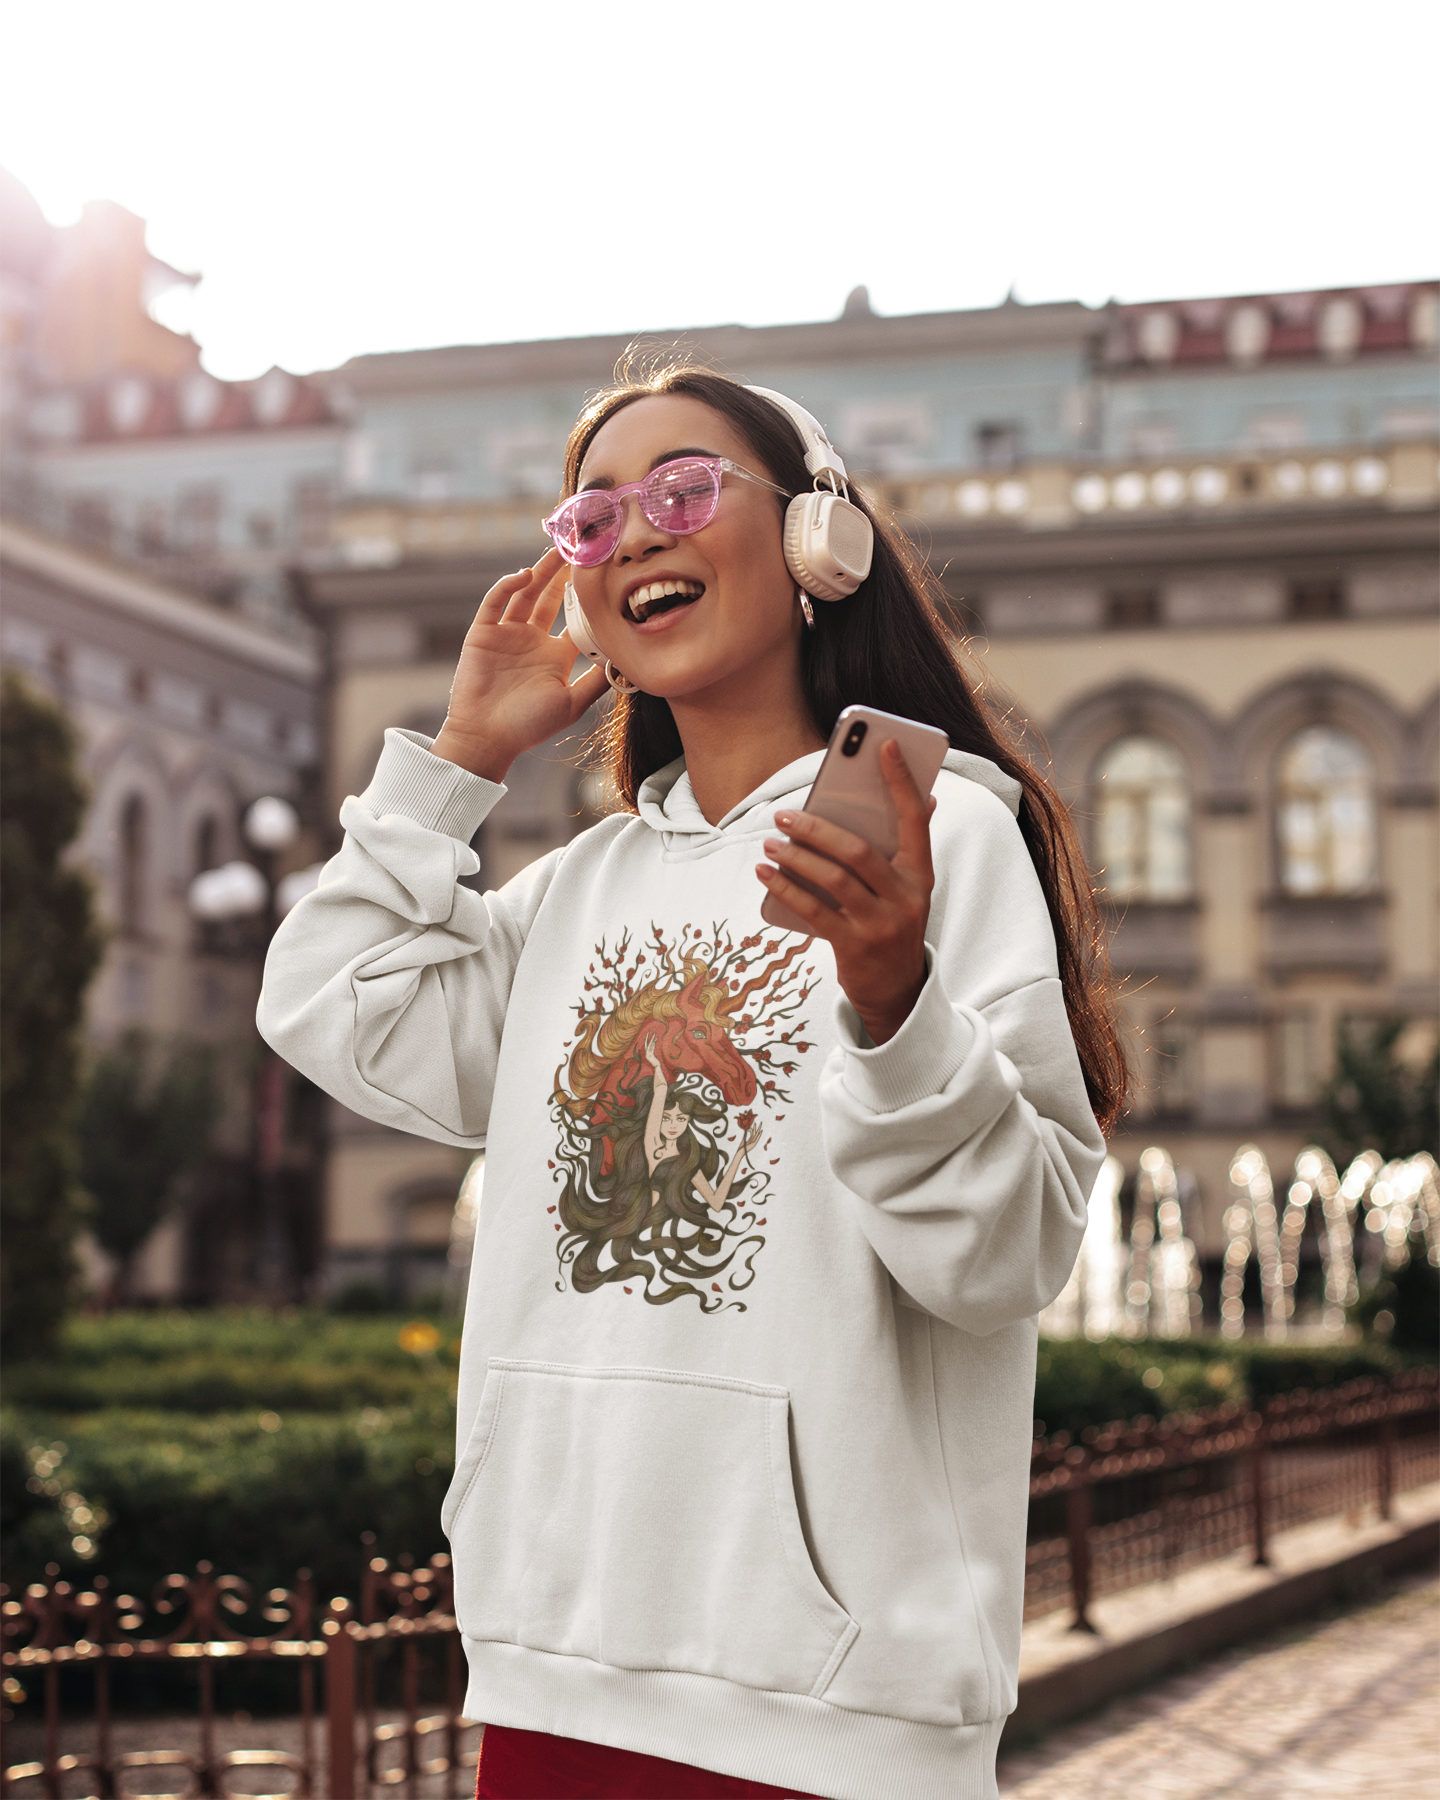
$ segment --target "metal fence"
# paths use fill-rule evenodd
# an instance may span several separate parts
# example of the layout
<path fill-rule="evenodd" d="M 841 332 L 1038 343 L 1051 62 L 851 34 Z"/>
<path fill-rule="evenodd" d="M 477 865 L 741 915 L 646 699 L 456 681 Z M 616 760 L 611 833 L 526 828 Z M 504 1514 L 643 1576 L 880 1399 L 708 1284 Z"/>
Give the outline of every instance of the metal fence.
<path fill-rule="evenodd" d="M 147 1608 L 132 1596 L 112 1596 L 102 1578 L 82 1594 L 54 1572 L 16 1598 L 3 1591 L 4 1668 L 7 1681 L 38 1690 L 43 1710 L 43 1747 L 31 1759 L 14 1763 L 0 1741 L 0 1794 L 59 1800 L 177 1800 L 220 1795 L 257 1800 L 245 1771 L 273 1770 L 287 1785 L 267 1788 L 259 1800 L 363 1800 L 387 1789 L 451 1799 L 473 1791 L 480 1726 L 463 1716 L 462 1650 L 455 1620 L 449 1559 L 440 1555 L 420 1570 L 374 1558 L 363 1573 L 359 1608 L 343 1597 L 318 1610 L 312 1583 L 303 1571 L 294 1590 L 274 1589 L 257 1603 L 246 1583 L 202 1563 L 194 1576 L 171 1575 L 157 1586 Z M 293 1749 L 219 1749 L 216 1671 L 236 1662 L 277 1665 L 294 1673 L 296 1724 Z M 147 1666 L 194 1671 L 194 1735 L 188 1748 L 122 1750 L 117 1747 L 112 1693 L 118 1671 Z M 61 1692 L 75 1711 L 76 1676 L 91 1678 L 82 1716 L 62 1735 Z M 377 1695 L 385 1677 L 398 1694 L 398 1718 L 383 1718 Z M 62 1737 L 73 1740 L 78 1726 L 89 1748 L 62 1751 Z M 158 1771 L 171 1772 L 180 1785 L 150 1786 Z M 440 1703 L 427 1712 L 421 1694 L 439 1689 Z"/>
<path fill-rule="evenodd" d="M 0 1740 L 0 1795 L 49 1800 L 190 1800 L 190 1796 L 258 1796 L 245 1782 L 268 1770 L 287 1783 L 263 1796 L 364 1800 L 390 1789 L 448 1800 L 472 1790 L 480 1727 L 462 1715 L 464 1684 L 448 1557 L 421 1568 L 374 1559 L 363 1572 L 359 1605 L 339 1598 L 320 1609 L 309 1577 L 256 1601 L 245 1583 L 202 1564 L 193 1576 L 170 1575 L 146 1604 L 110 1593 L 102 1580 L 83 1593 L 52 1573 L 17 1597 L 2 1589 L 5 1681 L 31 1692 L 44 1719 L 24 1728 L 41 1739 L 29 1759 L 13 1763 Z M 1191 1417 L 1088 1430 L 1077 1445 L 1063 1432 L 1033 1445 L 1025 1610 L 1027 1620 L 1071 1607 L 1075 1627 L 1087 1629 L 1092 1601 L 1243 1550 L 1263 1565 L 1272 1534 L 1321 1518 L 1390 1514 L 1395 1493 L 1440 1478 L 1440 1376 L 1425 1370 L 1387 1384 L 1371 1381 L 1273 1400 L 1257 1412 L 1231 1406 Z M 280 1667 L 295 1682 L 291 1749 L 219 1749 L 216 1673 L 239 1662 Z M 117 1671 L 148 1666 L 189 1672 L 194 1682 L 193 1738 L 188 1749 L 118 1749 L 113 1694 Z M 179 1786 L 136 1786 L 173 1775 Z"/>
<path fill-rule="evenodd" d="M 1368 1379 L 1312 1394 L 1301 1392 L 1275 1399 L 1257 1411 L 1228 1406 L 1193 1416 L 1087 1430 L 1078 1445 L 1063 1431 L 1033 1445 L 1024 1615 L 1027 1621 L 1070 1607 L 1075 1629 L 1091 1629 L 1087 1608 L 1099 1597 L 1176 1576 L 1186 1569 L 1249 1549 L 1256 1564 L 1267 1564 L 1272 1534 L 1327 1517 L 1391 1517 L 1394 1494 L 1440 1478 L 1440 1435 L 1436 1435 L 1440 1376 L 1421 1370 L 1387 1384 Z"/>

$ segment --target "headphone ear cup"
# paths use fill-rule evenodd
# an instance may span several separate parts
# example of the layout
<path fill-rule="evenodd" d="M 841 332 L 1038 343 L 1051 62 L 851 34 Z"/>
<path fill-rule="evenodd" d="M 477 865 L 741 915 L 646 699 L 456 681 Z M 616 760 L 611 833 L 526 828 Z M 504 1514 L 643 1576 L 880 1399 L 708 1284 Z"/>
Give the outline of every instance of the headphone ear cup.
<path fill-rule="evenodd" d="M 833 493 L 817 490 L 795 496 L 787 506 L 782 539 L 787 568 L 802 589 L 816 599 L 835 602 L 854 593 L 871 569 L 874 536 L 872 522 L 851 501 Z"/>
<path fill-rule="evenodd" d="M 603 654 L 593 637 L 572 582 L 567 581 L 564 591 L 564 605 L 565 627 L 577 651 L 597 661 L 603 660 Z"/>

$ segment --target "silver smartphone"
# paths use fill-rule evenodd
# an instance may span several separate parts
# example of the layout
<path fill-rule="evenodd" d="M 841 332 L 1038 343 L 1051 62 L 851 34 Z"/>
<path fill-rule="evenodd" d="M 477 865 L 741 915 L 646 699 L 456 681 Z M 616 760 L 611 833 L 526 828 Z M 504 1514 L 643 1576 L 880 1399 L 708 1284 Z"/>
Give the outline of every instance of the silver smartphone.
<path fill-rule="evenodd" d="M 945 731 L 866 706 L 849 706 L 840 714 L 832 733 L 825 757 L 804 804 L 803 809 L 857 834 L 888 859 L 898 851 L 898 814 L 883 775 L 879 759 L 880 746 L 891 737 L 897 741 L 911 775 L 922 794 L 929 794 L 950 744 Z M 772 894 L 766 893 L 760 913 L 767 922 L 783 929 L 805 932 L 811 928 Z M 833 908 L 836 903 L 814 883 L 794 875 L 790 877 Z"/>

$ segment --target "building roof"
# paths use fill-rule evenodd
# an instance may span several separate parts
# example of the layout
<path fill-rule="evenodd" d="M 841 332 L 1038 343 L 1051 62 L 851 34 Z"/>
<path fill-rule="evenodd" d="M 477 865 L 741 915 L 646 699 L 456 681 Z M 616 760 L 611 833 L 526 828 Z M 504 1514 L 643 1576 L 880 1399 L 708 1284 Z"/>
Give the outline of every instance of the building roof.
<path fill-rule="evenodd" d="M 281 636 L 248 619 L 221 612 L 208 603 L 7 519 L 0 523 L 0 559 L 83 594 L 88 600 L 271 673 L 307 683 L 315 682 L 321 671 L 320 655 L 311 645 Z"/>
<path fill-rule="evenodd" d="M 853 311 L 834 320 L 754 327 L 736 324 L 499 344 L 465 345 L 357 356 L 334 372 L 358 397 L 435 388 L 521 384 L 550 380 L 594 379 L 596 369 L 610 369 L 632 344 L 699 353 L 722 367 L 741 368 L 784 361 L 834 363 L 860 358 L 929 356 L 1048 345 L 1081 346 L 1104 330 L 1107 313 L 1072 301 L 1023 306 L 1011 301 L 994 308 L 889 316 Z"/>

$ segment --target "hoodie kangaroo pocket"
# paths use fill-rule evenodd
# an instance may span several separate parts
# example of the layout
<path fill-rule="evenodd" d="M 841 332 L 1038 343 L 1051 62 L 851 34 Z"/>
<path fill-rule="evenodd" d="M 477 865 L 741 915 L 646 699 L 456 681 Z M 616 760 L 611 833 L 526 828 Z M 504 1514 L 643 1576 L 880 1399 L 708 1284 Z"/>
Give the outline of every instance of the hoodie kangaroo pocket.
<path fill-rule="evenodd" d="M 822 1585 L 808 1554 L 796 1509 L 789 1454 L 787 1389 L 722 1378 L 637 1368 L 600 1369 L 495 1359 L 489 1363 L 481 1404 L 444 1507 L 443 1522 L 453 1547 L 457 1617 L 463 1634 L 630 1669 L 685 1671 L 757 1688 L 821 1696 L 860 1629 Z"/>

